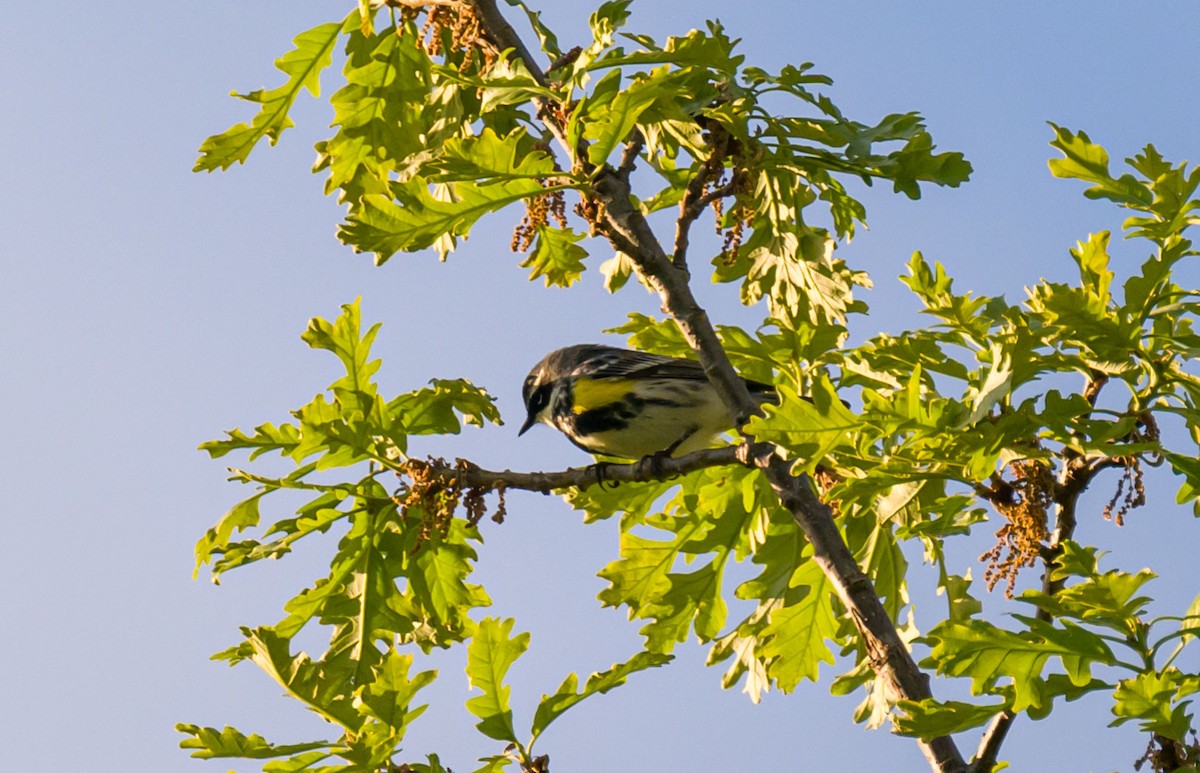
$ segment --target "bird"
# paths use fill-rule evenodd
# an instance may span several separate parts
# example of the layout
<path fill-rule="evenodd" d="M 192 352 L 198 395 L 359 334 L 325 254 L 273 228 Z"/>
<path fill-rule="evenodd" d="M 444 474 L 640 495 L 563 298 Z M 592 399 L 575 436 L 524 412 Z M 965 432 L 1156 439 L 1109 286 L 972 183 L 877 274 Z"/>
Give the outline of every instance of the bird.
<path fill-rule="evenodd" d="M 699 362 L 598 344 L 578 344 L 552 351 L 533 367 L 523 384 L 522 395 L 527 416 L 517 435 L 521 436 L 539 421 L 560 430 L 575 446 L 595 455 L 636 461 L 645 457 L 680 455 L 712 446 L 718 435 L 736 426 Z M 759 404 L 778 401 L 774 389 L 770 384 L 743 379 L 748 391 Z"/>

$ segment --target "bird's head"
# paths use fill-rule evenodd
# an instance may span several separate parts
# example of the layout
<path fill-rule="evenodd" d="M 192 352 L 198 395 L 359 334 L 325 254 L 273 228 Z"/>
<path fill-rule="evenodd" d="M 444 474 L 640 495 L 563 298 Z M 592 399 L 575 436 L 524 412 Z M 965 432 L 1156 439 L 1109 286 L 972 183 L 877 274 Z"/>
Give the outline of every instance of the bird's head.
<path fill-rule="evenodd" d="M 546 359 L 532 369 L 524 382 L 522 390 L 523 400 L 528 416 L 518 432 L 518 436 L 522 435 L 538 422 L 550 423 L 551 411 L 550 407 L 553 388 L 553 382 L 546 366 Z"/>

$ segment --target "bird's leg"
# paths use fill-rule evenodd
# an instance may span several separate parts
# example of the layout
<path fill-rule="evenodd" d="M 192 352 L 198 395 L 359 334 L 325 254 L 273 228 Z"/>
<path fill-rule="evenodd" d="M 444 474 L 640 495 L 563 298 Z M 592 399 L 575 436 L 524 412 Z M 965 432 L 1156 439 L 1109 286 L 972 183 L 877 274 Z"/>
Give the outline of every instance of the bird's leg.
<path fill-rule="evenodd" d="M 665 475 L 665 461 L 671 458 L 676 450 L 697 431 L 698 427 L 691 427 L 677 439 L 664 449 L 645 456 L 637 462 L 637 471 L 640 476 L 644 476 L 648 473 L 650 477 L 661 478 Z M 611 462 L 599 461 L 586 468 L 596 476 L 596 484 L 602 488 L 606 487 L 605 472 Z M 616 481 L 611 481 L 611 487 L 615 489 L 620 483 Z"/>
<path fill-rule="evenodd" d="M 637 464 L 638 472 L 639 476 L 643 476 L 648 473 L 650 477 L 661 478 L 664 473 L 664 462 L 671 457 L 671 450 L 663 449 L 665 450 L 644 456 Z"/>
<path fill-rule="evenodd" d="M 693 426 L 685 432 L 665 449 L 654 456 L 661 456 L 664 458 L 670 458 L 678 448 L 698 431 L 699 427 Z"/>
<path fill-rule="evenodd" d="M 671 458 L 676 450 L 696 432 L 698 428 L 692 427 L 663 450 L 648 455 L 638 462 L 639 471 L 648 470 L 653 477 L 662 478 L 665 473 L 665 461 Z"/>
<path fill-rule="evenodd" d="M 596 479 L 596 483 L 601 489 L 605 488 L 605 471 L 612 463 L 604 461 L 598 461 L 586 468 L 594 474 Z M 615 489 L 620 484 L 614 480 L 611 484 L 611 488 Z"/>

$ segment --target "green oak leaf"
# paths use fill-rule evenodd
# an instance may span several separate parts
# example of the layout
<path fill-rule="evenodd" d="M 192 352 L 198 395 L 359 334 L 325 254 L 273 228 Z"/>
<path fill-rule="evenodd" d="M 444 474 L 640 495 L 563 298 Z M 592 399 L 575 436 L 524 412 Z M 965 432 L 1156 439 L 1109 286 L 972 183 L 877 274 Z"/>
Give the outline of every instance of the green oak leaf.
<path fill-rule="evenodd" d="M 354 708 L 350 697 L 344 690 L 345 680 L 352 666 L 340 661 L 314 661 L 306 654 L 291 655 L 289 648 L 290 640 L 280 636 L 270 628 L 262 627 L 244 631 L 252 652 L 250 659 L 284 688 L 287 693 L 327 720 L 353 732 L 362 725 L 363 718 Z"/>
<path fill-rule="evenodd" d="M 530 280 L 543 276 L 545 286 L 569 287 L 579 279 L 586 267 L 582 260 L 588 256 L 588 251 L 577 244 L 587 236 L 572 229 L 563 229 L 543 226 L 538 229 L 534 246 L 528 257 L 521 263 L 521 267 L 530 269 Z"/>
<path fill-rule="evenodd" d="M 898 712 L 892 716 L 896 732 L 901 735 L 918 737 L 927 741 L 934 738 L 960 732 L 984 724 L 1006 708 L 1005 703 L 980 705 L 957 701 L 940 702 L 930 698 L 920 701 L 902 700 L 897 703 Z"/>
<path fill-rule="evenodd" d="M 1063 153 L 1064 158 L 1051 160 L 1048 167 L 1056 177 L 1078 179 L 1093 184 L 1083 193 L 1090 198 L 1104 198 L 1129 206 L 1141 207 L 1153 203 L 1153 194 L 1130 174 L 1123 175 L 1119 178 L 1113 178 L 1109 170 L 1109 157 L 1104 148 L 1092 142 L 1085 132 L 1074 133 L 1063 127 L 1050 123 L 1056 135 L 1051 145 Z"/>
<path fill-rule="evenodd" d="M 601 110 L 593 110 L 591 118 L 583 128 L 583 136 L 590 141 L 587 151 L 590 162 L 597 165 L 604 164 L 619 144 L 627 138 L 637 124 L 640 115 L 656 101 L 669 95 L 660 79 L 650 78 L 635 81 L 627 88 L 618 92 L 614 98 Z"/>
<path fill-rule="evenodd" d="M 466 670 L 470 685 L 484 693 L 471 698 L 466 703 L 468 711 L 482 720 L 475 727 L 492 739 L 517 743 L 509 701 L 510 687 L 503 683 L 510 666 L 528 649 L 530 635 L 526 633 L 510 636 L 515 620 L 509 619 L 502 621 L 489 617 L 480 621 L 468 646 L 468 664 Z"/>
<path fill-rule="evenodd" d="M 523 0 L 505 0 L 510 6 L 517 7 L 524 11 L 542 46 L 544 52 L 556 60 L 563 55 L 555 35 L 541 20 L 541 12 L 532 11 Z"/>
<path fill-rule="evenodd" d="M 365 194 L 339 229 L 339 238 L 359 252 L 375 252 L 377 264 L 382 264 L 398 251 L 412 252 L 436 246 L 443 257 L 450 251 L 454 239 L 466 236 L 475 222 L 484 215 L 525 199 L 546 194 L 539 180 L 555 175 L 554 160 L 544 152 L 527 147 L 528 139 L 520 129 L 501 138 L 488 128 L 480 135 L 448 141 L 443 151 L 442 174 L 456 181 L 440 183 L 431 191 L 435 178 L 420 175 L 391 183 L 387 194 Z M 487 176 L 474 179 L 472 172 Z"/>
<path fill-rule="evenodd" d="M 383 660 L 372 669 L 372 680 L 359 689 L 357 695 L 358 708 L 364 714 L 381 722 L 391 730 L 398 741 L 402 736 L 408 725 L 426 709 L 425 705 L 410 709 L 410 705 L 417 692 L 434 681 L 438 673 L 432 670 L 419 672 L 410 678 L 409 673 L 414 656 L 390 651 L 384 656 Z"/>
<path fill-rule="evenodd" d="M 996 680 L 1011 677 L 1014 694 L 1011 709 L 1018 712 L 1043 705 L 1048 698 L 1042 673 L 1049 658 L 1060 657 L 1076 683 L 1083 684 L 1090 679 L 1089 665 L 1094 662 L 1111 664 L 1114 659 L 1111 651 L 1100 637 L 1077 626 L 1055 628 L 1030 618 L 1022 618 L 1036 629 L 1031 631 L 1017 633 L 1001 629 L 986 621 L 973 619 L 962 622 L 942 622 L 925 637 L 933 646 L 925 665 L 934 665 L 939 673 L 971 677 L 973 694 L 995 692 Z"/>
<path fill-rule="evenodd" d="M 282 131 L 294 125 L 287 113 L 301 90 L 307 89 L 314 97 L 319 96 L 319 78 L 321 71 L 331 63 L 333 49 L 344 24 L 333 22 L 320 25 L 298 35 L 294 40 L 295 48 L 276 60 L 275 66 L 289 77 L 281 87 L 233 95 L 262 106 L 249 125 L 241 122 L 220 134 L 207 138 L 200 147 L 200 156 L 192 171 L 210 171 L 229 168 L 235 163 L 243 163 L 257 142 L 266 136 L 272 145 L 277 142 Z"/>
<path fill-rule="evenodd" d="M 180 741 L 180 748 L 191 750 L 191 757 L 203 759 L 225 758 L 266 759 L 291 756 L 318 749 L 325 749 L 331 746 L 331 742 L 321 741 L 277 745 L 267 742 L 263 737 L 256 734 L 246 735 L 232 727 L 227 726 L 222 730 L 190 724 L 180 723 L 175 726 L 176 731 L 192 737 Z M 318 754 L 317 759 L 323 759 L 333 755 L 331 751 Z"/>
<path fill-rule="evenodd" d="M 1118 726 L 1129 721 L 1137 721 L 1144 731 L 1163 735 L 1181 742 L 1185 741 L 1192 727 L 1192 715 L 1187 711 L 1190 701 L 1177 702 L 1177 692 L 1181 686 L 1181 673 L 1173 667 L 1161 672 L 1141 673 L 1131 678 L 1120 681 L 1113 693 L 1114 703 L 1112 711 L 1116 717 L 1109 726 Z"/>
<path fill-rule="evenodd" d="M 810 471 L 838 446 L 847 442 L 850 434 L 859 426 L 858 418 L 837 398 L 832 385 L 825 377 L 813 380 L 811 400 L 802 399 L 791 386 L 783 384 L 777 385 L 776 389 L 780 396 L 779 405 L 765 405 L 765 416 L 754 416 L 746 427 L 746 431 L 760 441 L 769 441 L 777 444 L 806 471 Z"/>
<path fill-rule="evenodd" d="M 578 676 L 572 672 L 553 695 L 543 695 L 536 710 L 532 727 L 532 737 L 527 747 L 531 750 L 535 742 L 550 724 L 571 708 L 592 695 L 605 693 L 625 683 L 629 676 L 640 671 L 665 665 L 674 658 L 670 655 L 647 652 L 639 652 L 627 661 L 616 664 L 604 671 L 593 673 L 587 680 L 581 691 L 578 686 Z"/>
<path fill-rule="evenodd" d="M 259 510 L 259 502 L 266 492 L 260 492 L 234 505 L 218 522 L 215 526 L 207 530 L 205 534 L 197 543 L 194 550 L 196 559 L 193 578 L 197 577 L 201 567 L 211 560 L 213 556 L 224 552 L 227 547 L 234 532 L 239 532 L 258 525 L 260 517 Z"/>
<path fill-rule="evenodd" d="M 767 625 L 759 635 L 765 641 L 761 655 L 768 660 L 767 672 L 783 692 L 790 692 L 805 678 L 817 682 L 820 662 L 835 663 L 834 656 L 826 642 L 837 637 L 837 619 L 833 605 L 832 590 L 827 579 L 815 562 L 807 561 L 798 568 L 791 581 L 792 586 L 807 589 L 802 598 L 772 611 Z"/>

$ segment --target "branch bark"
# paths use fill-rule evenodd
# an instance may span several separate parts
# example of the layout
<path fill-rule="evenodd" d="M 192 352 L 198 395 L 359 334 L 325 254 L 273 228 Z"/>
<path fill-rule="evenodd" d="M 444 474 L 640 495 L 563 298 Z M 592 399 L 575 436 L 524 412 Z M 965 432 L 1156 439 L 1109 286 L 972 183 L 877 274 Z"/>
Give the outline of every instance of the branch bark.
<path fill-rule="evenodd" d="M 636 165 L 639 155 L 645 147 L 645 138 L 641 132 L 635 129 L 631 137 L 625 144 L 620 162 L 617 169 L 618 176 L 627 182 Z"/>
<path fill-rule="evenodd" d="M 688 184 L 684 195 L 679 204 L 680 213 L 676 221 L 676 231 L 672 261 L 675 266 L 680 269 L 686 268 L 686 254 L 689 244 L 690 227 L 703 212 L 704 208 L 696 203 L 704 196 L 704 191 L 713 176 L 712 164 L 706 163 L 701 166 L 697 173 Z"/>
<path fill-rule="evenodd" d="M 680 204 L 680 214 L 676 222 L 676 232 L 673 255 L 673 263 L 677 268 L 685 269 L 687 264 L 686 256 L 689 245 L 691 227 L 708 206 L 717 200 L 733 195 L 735 188 L 735 183 L 731 181 L 714 188 L 705 193 L 702 185 L 692 194 L 693 186 L 689 185 L 688 193 Z M 702 169 L 693 182 L 701 180 L 706 174 Z"/>
<path fill-rule="evenodd" d="M 862 572 L 844 540 L 828 507 L 817 498 L 807 478 L 792 476 L 789 463 L 780 457 L 771 444 L 754 444 L 753 464 L 761 469 L 782 503 L 802 528 L 814 549 L 814 558 L 832 584 L 856 625 L 873 669 L 896 698 L 919 701 L 931 697 L 928 676 L 918 668 L 881 601 L 870 578 Z M 687 265 L 677 265 L 662 247 L 643 214 L 632 205 L 632 192 L 627 178 L 608 167 L 597 169 L 587 164 L 587 155 L 563 144 L 578 167 L 586 171 L 594 182 L 590 193 L 602 207 L 601 233 L 631 258 L 662 301 L 662 309 L 672 317 L 698 356 L 707 376 L 740 428 L 757 409 L 743 382 L 732 367 L 709 318 L 692 293 Z M 483 28 L 502 49 L 513 49 L 540 83 L 546 78 L 518 36 L 501 16 L 493 0 L 474 0 Z M 966 773 L 966 765 L 951 736 L 918 742 L 932 769 L 940 773 Z M 541 109 L 541 118 L 561 141 L 566 136 L 551 110 Z"/>
<path fill-rule="evenodd" d="M 648 458 L 630 464 L 602 464 L 551 472 L 490 471 L 467 462 L 457 464 L 429 462 L 428 472 L 444 483 L 466 489 L 494 490 L 501 489 L 518 489 L 548 494 L 553 491 L 571 488 L 585 488 L 602 483 L 631 483 L 670 479 L 705 468 L 738 464 L 753 467 L 754 445 L 743 445 L 701 450 L 676 458 Z"/>

